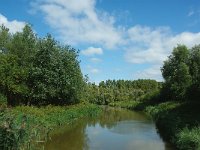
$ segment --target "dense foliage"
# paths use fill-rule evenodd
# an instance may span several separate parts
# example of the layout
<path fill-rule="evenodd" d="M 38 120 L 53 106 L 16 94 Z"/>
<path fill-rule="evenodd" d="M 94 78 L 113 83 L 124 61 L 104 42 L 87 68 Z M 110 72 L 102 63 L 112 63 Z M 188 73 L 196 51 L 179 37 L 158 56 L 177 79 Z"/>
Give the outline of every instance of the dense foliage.
<path fill-rule="evenodd" d="M 77 59 L 78 53 L 79 52 L 69 46 L 63 46 L 54 40 L 51 35 L 48 35 L 44 38 L 38 38 L 29 25 L 26 25 L 22 32 L 18 32 L 14 34 L 10 34 L 8 29 L 3 26 L 0 27 L 0 89 L 1 93 L 7 98 L 8 105 L 12 106 L 21 104 L 30 105 L 44 105 L 51 104 L 60 105 L 79 102 L 80 96 L 82 90 L 83 84 L 83 79 L 78 60 Z"/>
<path fill-rule="evenodd" d="M 155 91 L 158 91 L 161 87 L 161 83 L 158 82 L 154 80 L 144 80 L 140 79 L 138 80 L 133 80 L 135 81 L 127 80 L 109 80 L 100 82 L 98 86 L 94 84 L 88 83 L 87 88 L 85 92 L 86 93 L 85 96 L 86 99 L 93 103 L 106 105 L 112 103 L 114 103 L 122 101 L 124 102 L 129 101 L 137 101 L 139 100 L 146 95 Z"/>
<path fill-rule="evenodd" d="M 163 77 L 165 80 L 163 91 L 163 98 L 167 99 L 168 101 L 169 99 L 176 100 L 184 100 L 188 99 L 193 100 L 198 100 L 200 95 L 200 45 L 195 46 L 189 50 L 186 46 L 182 45 L 177 45 L 179 46 L 175 47 L 172 53 L 164 63 L 164 64 L 161 70 L 162 72 Z"/>
<path fill-rule="evenodd" d="M 86 104 L 76 104 L 78 105 L 66 106 L 47 106 L 39 108 L 35 107 L 23 106 L 18 106 L 12 109 L 8 108 L 0 108 L 0 149 L 3 150 L 9 150 L 28 149 L 32 150 L 33 149 L 43 149 L 41 144 L 48 140 L 49 136 L 51 130 L 59 126 L 68 124 L 73 122 L 79 118 L 84 117 L 94 117 L 99 114 L 101 110 L 98 106 L 89 104 L 85 105 Z"/>

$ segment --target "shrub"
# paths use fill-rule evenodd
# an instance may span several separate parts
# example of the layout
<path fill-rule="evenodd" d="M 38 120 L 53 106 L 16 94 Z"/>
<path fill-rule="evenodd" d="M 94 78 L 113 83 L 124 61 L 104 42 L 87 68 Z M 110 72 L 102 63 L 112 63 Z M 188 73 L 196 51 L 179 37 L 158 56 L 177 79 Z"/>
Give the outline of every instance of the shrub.
<path fill-rule="evenodd" d="M 177 141 L 176 143 L 178 148 L 182 150 L 200 150 L 200 127 L 197 127 L 190 129 L 186 127 L 177 134 Z"/>

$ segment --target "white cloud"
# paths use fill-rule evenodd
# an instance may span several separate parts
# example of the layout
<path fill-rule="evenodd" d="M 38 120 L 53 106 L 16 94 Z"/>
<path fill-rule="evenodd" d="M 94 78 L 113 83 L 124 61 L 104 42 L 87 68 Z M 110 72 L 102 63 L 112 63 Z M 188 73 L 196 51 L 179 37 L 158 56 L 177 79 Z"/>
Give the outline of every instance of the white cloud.
<path fill-rule="evenodd" d="M 32 4 L 32 11 L 40 11 L 44 13 L 46 21 L 49 25 L 57 31 L 59 35 L 61 40 L 69 44 L 85 43 L 94 44 L 99 44 L 109 48 L 113 48 L 122 41 L 120 37 L 121 37 L 120 33 L 117 28 L 114 27 L 114 23 L 115 21 L 113 17 L 104 12 L 97 11 L 95 7 L 96 1 L 94 0 L 40 0 L 36 0 L 30 4 Z"/>
<path fill-rule="evenodd" d="M 97 0 L 34 0 L 32 4 L 32 12 L 42 12 L 45 18 L 47 24 L 53 28 L 56 32 L 58 36 L 59 40 L 65 43 L 75 45 L 73 44 L 86 45 L 93 45 L 107 49 L 119 49 L 124 50 L 124 57 L 127 62 L 135 64 L 143 64 L 148 63 L 154 66 L 138 73 L 143 75 L 143 77 L 151 77 L 157 79 L 161 78 L 159 66 L 161 66 L 163 61 L 170 55 L 173 48 L 179 44 L 184 44 L 189 47 L 191 47 L 196 44 L 200 44 L 200 32 L 196 33 L 188 32 L 177 33 L 173 33 L 170 27 L 161 27 L 153 28 L 146 26 L 142 26 L 138 25 L 127 28 L 122 26 L 116 26 L 114 17 L 104 11 L 97 10 L 95 6 Z M 93 56 L 103 54 L 103 50 L 100 48 L 90 47 L 87 49 L 80 52 L 86 56 L 91 56 L 94 58 L 90 58 L 91 62 L 98 62 L 99 60 Z M 90 68 L 87 72 L 94 73 L 99 73 L 99 70 L 95 68 Z M 189 17 L 197 13 L 191 10 L 188 14 Z M 117 51 L 113 51 L 114 54 Z"/>
<path fill-rule="evenodd" d="M 177 34 L 174 35 L 170 29 L 171 28 L 163 27 L 155 28 L 155 29 L 148 27 L 138 26 L 134 26 L 128 30 L 128 39 L 130 43 L 125 51 L 126 51 L 125 56 L 126 61 L 137 64 L 143 64 L 147 63 L 152 64 L 151 67 L 147 68 L 147 69 L 136 72 L 134 75 L 135 78 L 141 78 L 154 79 L 159 81 L 163 81 L 161 73 L 160 68 L 162 65 L 164 60 L 168 59 L 167 58 L 171 53 L 174 47 L 178 44 L 184 44 L 189 47 L 191 47 L 195 45 L 196 44 L 200 44 L 200 32 L 198 33 L 184 32 Z"/>
<path fill-rule="evenodd" d="M 102 61 L 101 59 L 94 57 L 90 59 L 92 61 L 90 62 L 98 63 Z"/>
<path fill-rule="evenodd" d="M 89 71 L 93 74 L 97 74 L 101 71 L 99 69 L 93 68 Z"/>
<path fill-rule="evenodd" d="M 164 27 L 160 27 L 153 29 L 154 28 L 139 26 L 140 25 L 132 27 L 128 31 L 128 36 L 129 44 L 126 49 L 125 57 L 126 61 L 130 62 L 131 63 L 139 63 L 137 64 L 148 63 L 157 64 L 161 65 L 162 63 L 167 57 L 171 52 L 173 48 L 174 47 L 178 44 L 184 44 L 190 47 L 200 43 L 200 33 L 183 32 L 179 34 L 173 35 L 170 29 L 171 28 Z"/>
<path fill-rule="evenodd" d="M 99 70 L 99 69 L 89 65 L 87 65 L 86 68 L 86 70 L 90 73 L 94 75 L 95 74 L 97 74 L 101 72 L 101 70 Z"/>
<path fill-rule="evenodd" d="M 102 48 L 88 47 L 90 48 L 85 49 L 87 50 L 82 50 L 81 53 L 86 56 L 91 56 L 98 55 L 102 55 L 103 53 L 103 52 Z"/>
<path fill-rule="evenodd" d="M 26 23 L 21 21 L 13 20 L 14 21 L 9 21 L 5 16 L 0 13 L 0 25 L 4 24 L 3 25 L 8 28 L 9 28 L 9 30 L 11 33 L 15 33 L 19 31 L 23 31 L 22 30 Z"/>
<path fill-rule="evenodd" d="M 126 47 L 125 52 L 125 58 L 127 62 L 136 63 L 160 63 L 165 60 L 172 50 L 177 44 L 181 44 L 191 45 L 198 44 L 199 40 L 199 33 L 184 32 L 179 34 L 174 35 L 169 27 L 164 27 L 152 28 L 147 26 L 143 26 L 137 25 L 126 29 L 125 27 L 115 25 L 115 18 L 104 11 L 100 11 L 95 8 L 96 0 L 35 0 L 32 4 L 33 10 L 43 12 L 46 20 L 49 25 L 56 30 L 59 35 L 60 39 L 65 42 L 71 44 L 85 44 L 89 45 L 96 44 L 99 46 L 109 48 L 114 48 L 118 45 L 118 49 Z M 92 56 L 93 52 L 89 53 L 88 54 Z M 87 55 L 86 51 L 82 53 Z M 91 46 L 90 49 L 94 49 Z M 192 12 L 189 14 L 192 15 Z"/>
<path fill-rule="evenodd" d="M 160 65 L 153 65 L 155 66 L 151 66 L 150 68 L 142 70 L 137 72 L 133 75 L 135 77 L 133 78 L 139 79 L 137 78 L 144 79 L 154 79 L 158 81 L 163 81 L 163 80 L 160 69 Z"/>

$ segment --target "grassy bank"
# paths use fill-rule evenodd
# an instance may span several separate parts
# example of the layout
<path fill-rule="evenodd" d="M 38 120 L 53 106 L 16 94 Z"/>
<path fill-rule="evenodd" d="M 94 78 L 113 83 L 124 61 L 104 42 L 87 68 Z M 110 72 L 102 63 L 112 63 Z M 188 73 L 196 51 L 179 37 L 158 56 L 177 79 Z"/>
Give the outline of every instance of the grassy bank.
<path fill-rule="evenodd" d="M 17 149 L 35 149 L 39 146 L 41 146 L 44 141 L 47 140 L 50 131 L 62 125 L 71 123 L 77 119 L 82 117 L 95 116 L 100 112 L 100 108 L 95 105 L 87 104 L 79 104 L 75 105 L 66 107 L 50 106 L 40 108 L 34 107 L 22 106 L 13 108 L 1 107 L 0 110 L 0 149 L 5 150 L 10 149 L 8 150 Z"/>
<path fill-rule="evenodd" d="M 133 102 L 126 102 L 112 103 L 109 105 L 114 106 L 121 106 L 121 107 L 130 109 L 135 110 L 142 110 L 148 113 L 154 119 L 158 129 L 162 136 L 173 144 L 179 149 L 184 150 L 199 150 L 200 148 L 200 112 L 199 108 L 200 104 L 199 103 L 183 102 L 179 102 L 175 101 L 158 103 L 157 101 L 147 100 L 138 102 L 131 101 Z"/>
<path fill-rule="evenodd" d="M 146 112 L 148 112 L 154 119 L 158 128 L 163 136 L 177 146 L 177 148 L 187 150 L 199 150 L 200 148 L 200 122 L 199 107 L 200 105 L 197 103 L 191 103 L 184 102 L 186 103 L 169 102 L 165 102 L 167 103 L 162 103 L 154 106 L 150 106 L 146 108 Z"/>

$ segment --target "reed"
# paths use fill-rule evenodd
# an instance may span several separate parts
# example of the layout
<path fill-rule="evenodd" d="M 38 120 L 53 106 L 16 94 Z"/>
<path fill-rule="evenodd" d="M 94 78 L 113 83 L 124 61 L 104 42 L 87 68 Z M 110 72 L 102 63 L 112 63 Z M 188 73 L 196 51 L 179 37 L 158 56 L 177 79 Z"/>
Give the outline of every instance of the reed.
<path fill-rule="evenodd" d="M 42 145 L 41 143 L 45 142 L 49 137 L 49 133 L 53 130 L 62 125 L 71 123 L 76 120 L 82 117 L 92 117 L 97 116 L 101 109 L 98 106 L 90 104 L 79 104 L 75 105 L 62 107 L 58 106 L 49 106 L 38 108 L 36 107 L 20 106 L 13 108 L 2 108 L 0 112 L 0 149 L 5 150 L 31 149 L 36 149 Z"/>

